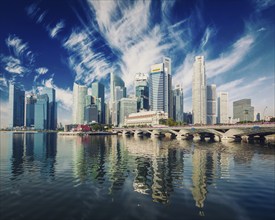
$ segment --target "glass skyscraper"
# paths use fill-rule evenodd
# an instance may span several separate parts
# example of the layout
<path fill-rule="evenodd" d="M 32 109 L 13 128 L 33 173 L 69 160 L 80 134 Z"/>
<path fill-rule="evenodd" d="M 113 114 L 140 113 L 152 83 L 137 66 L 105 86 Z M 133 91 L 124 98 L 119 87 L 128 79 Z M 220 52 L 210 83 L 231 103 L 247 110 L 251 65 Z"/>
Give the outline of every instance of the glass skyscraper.
<path fill-rule="evenodd" d="M 111 97 L 110 101 L 111 113 L 111 120 L 113 125 L 116 126 L 119 124 L 119 115 L 118 110 L 119 112 L 118 104 L 120 99 L 124 97 L 126 97 L 126 89 L 124 81 L 113 73 L 111 73 L 110 82 L 110 90 Z"/>
<path fill-rule="evenodd" d="M 95 99 L 95 103 L 97 106 L 99 116 L 98 117 L 98 122 L 104 124 L 105 122 L 105 89 L 104 85 L 98 82 L 94 82 L 93 84 L 92 82 L 92 97 L 93 95 Z"/>
<path fill-rule="evenodd" d="M 51 130 L 55 130 L 57 127 L 57 107 L 56 96 L 55 89 L 46 87 L 44 87 L 41 93 L 42 94 L 47 94 L 48 96 L 49 101 L 48 108 L 48 117 L 47 121 L 48 125 L 47 124 L 47 129 Z"/>
<path fill-rule="evenodd" d="M 214 84 L 210 85 L 207 85 L 207 124 L 214 125 L 212 124 L 216 124 L 216 98 L 217 100 L 216 93 L 216 85 Z"/>
<path fill-rule="evenodd" d="M 218 93 L 217 106 L 217 112 L 218 114 L 217 123 L 222 124 L 227 124 L 229 122 L 228 119 L 228 93 L 226 92 L 220 92 Z"/>
<path fill-rule="evenodd" d="M 173 91 L 173 118 L 174 120 L 179 122 L 183 122 L 184 118 L 183 117 L 183 90 L 180 85 L 177 85 L 175 89 Z"/>
<path fill-rule="evenodd" d="M 150 98 L 151 110 L 154 111 L 163 111 L 167 113 L 168 113 L 168 117 L 172 117 L 172 107 L 173 109 L 172 102 L 173 100 L 171 84 L 171 59 L 166 57 L 163 58 L 163 63 L 156 64 L 151 66 L 151 71 L 149 77 L 149 90 Z"/>
<path fill-rule="evenodd" d="M 9 99 L 10 115 L 11 113 L 9 125 L 11 127 L 21 126 L 24 126 L 24 121 L 25 103 L 25 91 L 23 91 L 17 86 L 13 84 L 10 84 L 9 87 Z"/>
<path fill-rule="evenodd" d="M 73 90 L 73 123 L 76 124 L 83 124 L 84 122 L 84 112 L 85 108 L 87 91 L 87 87 L 83 85 L 80 85 L 76 83 L 74 83 Z"/>
<path fill-rule="evenodd" d="M 122 98 L 119 102 L 119 123 L 120 127 L 124 125 L 124 121 L 125 117 L 129 116 L 129 114 L 138 112 L 137 111 L 137 99 L 135 98 Z"/>
<path fill-rule="evenodd" d="M 42 129 L 40 130 L 48 129 L 48 115 L 49 99 L 47 94 L 43 94 L 41 95 L 37 95 L 37 100 L 35 104 L 34 113 L 34 128 L 37 129 Z"/>
<path fill-rule="evenodd" d="M 25 103 L 26 103 L 25 108 L 25 126 L 28 127 L 32 127 L 34 126 L 34 122 L 35 118 L 34 119 L 35 113 L 35 106 L 36 100 L 37 102 L 36 95 L 35 97 L 32 93 L 31 95 L 26 96 Z"/>
<path fill-rule="evenodd" d="M 193 124 L 206 124 L 207 113 L 207 109 L 206 98 L 207 100 L 206 93 L 206 81 L 205 66 L 204 57 L 202 56 L 195 56 L 195 61 L 193 65 L 192 89 L 192 106 Z"/>
<path fill-rule="evenodd" d="M 138 111 L 141 110 L 149 110 L 149 93 L 148 78 L 146 74 L 142 73 L 138 73 L 136 74 L 135 83 L 135 92 L 137 99 L 137 107 Z"/>

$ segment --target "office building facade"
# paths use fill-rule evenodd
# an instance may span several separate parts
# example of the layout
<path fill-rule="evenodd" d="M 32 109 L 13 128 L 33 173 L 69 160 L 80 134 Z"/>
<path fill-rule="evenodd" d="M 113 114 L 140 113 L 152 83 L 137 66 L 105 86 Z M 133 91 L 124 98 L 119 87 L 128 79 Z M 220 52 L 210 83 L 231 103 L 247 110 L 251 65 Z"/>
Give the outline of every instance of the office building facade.
<path fill-rule="evenodd" d="M 35 104 L 34 115 L 35 120 L 34 121 L 34 128 L 36 129 L 43 130 L 48 129 L 48 115 L 49 99 L 47 94 L 43 94 L 41 95 L 37 95 L 37 100 Z"/>
<path fill-rule="evenodd" d="M 73 90 L 73 123 L 76 124 L 83 124 L 84 122 L 84 115 L 86 100 L 87 91 L 87 87 L 83 85 L 80 85 L 76 83 L 74 83 Z"/>
<path fill-rule="evenodd" d="M 216 92 L 216 85 L 214 84 L 210 85 L 207 85 L 207 124 L 208 124 L 212 125 L 217 123 L 217 119 L 216 104 L 217 97 Z"/>
<path fill-rule="evenodd" d="M 118 126 L 119 124 L 119 100 L 124 97 L 126 97 L 126 89 L 124 81 L 119 77 L 113 73 L 111 73 L 110 82 L 110 101 L 111 121 L 114 126 Z"/>
<path fill-rule="evenodd" d="M 183 94 L 183 90 L 180 85 L 176 85 L 175 89 L 173 91 L 173 118 L 174 120 L 179 122 L 183 122 L 184 118 L 183 117 L 183 104 L 184 99 Z"/>
<path fill-rule="evenodd" d="M 93 84 L 92 82 L 92 95 L 95 99 L 95 103 L 97 106 L 99 116 L 98 118 L 98 122 L 102 124 L 106 123 L 105 122 L 105 89 L 104 85 L 98 82 L 94 82 Z"/>
<path fill-rule="evenodd" d="M 229 123 L 228 112 L 228 93 L 226 92 L 220 92 L 218 93 L 217 104 L 217 115 L 218 113 L 217 122 L 219 124 L 227 124 Z"/>
<path fill-rule="evenodd" d="M 135 94 L 137 98 L 137 105 L 138 111 L 143 110 L 149 110 L 149 92 L 148 77 L 146 74 L 142 73 L 137 73 L 135 79 Z"/>
<path fill-rule="evenodd" d="M 195 61 L 193 65 L 192 88 L 192 106 L 193 124 L 206 124 L 207 105 L 206 102 L 207 97 L 206 96 L 206 81 L 205 66 L 204 57 L 202 56 L 195 56 Z"/>
<path fill-rule="evenodd" d="M 35 117 L 34 119 L 35 113 L 35 104 L 37 100 L 35 95 L 31 94 L 32 95 L 27 95 L 25 98 L 25 117 L 24 122 L 25 120 L 25 126 L 28 127 L 34 127 L 34 123 Z"/>
<path fill-rule="evenodd" d="M 244 121 L 242 122 L 250 121 L 254 121 L 254 108 L 255 107 L 251 106 L 251 99 L 240 99 L 242 100 L 234 101 L 233 104 L 233 119 L 239 119 L 239 121 Z"/>
<path fill-rule="evenodd" d="M 121 128 L 125 123 L 124 124 L 125 119 L 128 115 L 132 113 L 136 113 L 137 111 L 137 99 L 135 98 L 122 98 L 119 102 L 119 124 Z"/>
<path fill-rule="evenodd" d="M 92 104 L 85 106 L 84 113 L 84 122 L 85 124 L 98 123 L 98 108 L 96 104 Z"/>
<path fill-rule="evenodd" d="M 48 117 L 47 124 L 48 122 L 47 129 L 51 130 L 55 130 L 57 127 L 57 106 L 56 97 L 56 93 L 55 89 L 46 87 L 45 86 L 41 92 L 41 94 L 47 94 L 49 100 L 48 107 Z"/>
<path fill-rule="evenodd" d="M 24 125 L 25 105 L 25 91 L 21 90 L 17 85 L 11 84 L 9 86 L 9 100 L 10 114 L 11 114 L 10 118 L 9 127 L 25 126 Z"/>

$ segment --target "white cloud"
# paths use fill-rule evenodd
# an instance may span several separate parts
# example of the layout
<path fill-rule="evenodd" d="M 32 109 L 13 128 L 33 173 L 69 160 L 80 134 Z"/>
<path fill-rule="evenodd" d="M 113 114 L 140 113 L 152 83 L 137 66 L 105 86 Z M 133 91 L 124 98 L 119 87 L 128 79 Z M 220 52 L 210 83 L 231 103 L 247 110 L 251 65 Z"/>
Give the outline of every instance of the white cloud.
<path fill-rule="evenodd" d="M 20 60 L 11 56 L 7 56 L 9 57 L 3 57 L 1 61 L 4 63 L 4 69 L 9 72 L 12 73 L 18 74 L 22 74 L 28 71 L 28 69 L 22 65 Z"/>
<path fill-rule="evenodd" d="M 39 67 L 41 68 L 37 68 L 36 71 L 39 75 L 43 75 L 47 73 L 48 71 L 49 70 L 45 67 Z"/>
<path fill-rule="evenodd" d="M 65 27 L 65 22 L 61 20 L 62 21 L 60 21 L 51 29 L 52 28 L 48 28 L 49 33 L 51 38 L 55 38 L 58 33 Z"/>

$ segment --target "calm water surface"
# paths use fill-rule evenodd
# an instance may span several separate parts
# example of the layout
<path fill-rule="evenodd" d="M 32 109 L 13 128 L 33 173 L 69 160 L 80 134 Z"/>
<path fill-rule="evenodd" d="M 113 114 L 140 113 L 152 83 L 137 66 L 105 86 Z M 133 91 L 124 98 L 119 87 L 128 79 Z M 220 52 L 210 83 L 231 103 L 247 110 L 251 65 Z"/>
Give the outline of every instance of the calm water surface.
<path fill-rule="evenodd" d="M 275 219 L 275 156 L 274 147 L 236 143 L 226 144 L 175 140 L 109 136 L 99 137 L 92 136 L 84 137 L 57 136 L 56 134 L 15 134 L 7 132 L 0 132 L 0 219 L 7 219 L 153 219 Z"/>

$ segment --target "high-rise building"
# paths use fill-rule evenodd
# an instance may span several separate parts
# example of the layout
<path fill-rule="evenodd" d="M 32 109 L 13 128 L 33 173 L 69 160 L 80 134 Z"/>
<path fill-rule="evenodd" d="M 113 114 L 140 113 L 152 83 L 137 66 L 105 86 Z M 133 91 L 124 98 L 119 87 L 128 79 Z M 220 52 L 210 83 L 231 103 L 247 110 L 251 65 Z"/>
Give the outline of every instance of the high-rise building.
<path fill-rule="evenodd" d="M 121 98 L 119 102 L 119 114 L 120 112 L 119 121 L 119 125 L 121 126 L 125 125 L 124 124 L 125 117 L 129 116 L 129 114 L 138 112 L 137 111 L 137 99 L 135 98 Z"/>
<path fill-rule="evenodd" d="M 148 81 L 148 77 L 146 74 L 142 73 L 138 73 L 136 74 L 135 83 L 135 92 L 137 99 L 137 105 L 138 111 L 143 110 L 149 110 L 149 90 Z"/>
<path fill-rule="evenodd" d="M 98 109 L 96 104 L 92 104 L 85 106 L 84 115 L 84 123 L 87 124 L 94 123 L 94 122 L 98 123 Z"/>
<path fill-rule="evenodd" d="M 93 84 L 92 82 L 92 96 L 94 96 L 95 100 L 95 104 L 97 105 L 98 113 L 99 114 L 98 121 L 99 123 L 104 124 L 105 122 L 105 89 L 104 85 L 98 82 L 94 82 Z"/>
<path fill-rule="evenodd" d="M 184 118 L 183 117 L 183 90 L 180 85 L 176 85 L 176 87 L 173 91 L 173 118 L 174 120 L 179 122 L 183 122 Z"/>
<path fill-rule="evenodd" d="M 227 124 L 229 123 L 228 112 L 228 93 L 226 92 L 220 92 L 218 93 L 217 104 L 217 112 L 218 114 L 217 123 L 222 124 Z"/>
<path fill-rule="evenodd" d="M 210 125 L 216 124 L 217 120 L 216 119 L 217 116 L 216 111 L 216 101 L 217 97 L 216 92 L 216 85 L 214 84 L 210 85 L 207 85 L 207 124 L 211 124 Z"/>
<path fill-rule="evenodd" d="M 76 83 L 74 83 L 73 90 L 73 123 L 76 124 L 83 124 L 84 122 L 84 112 L 85 108 L 87 91 L 87 87 L 83 85 L 80 85 Z"/>
<path fill-rule="evenodd" d="M 111 94 L 110 101 L 111 120 L 111 121 L 114 126 L 117 126 L 119 123 L 119 119 L 118 121 L 119 115 L 119 106 L 118 106 L 120 98 L 126 97 L 126 89 L 124 81 L 113 73 L 111 73 L 110 82 L 110 96 Z"/>
<path fill-rule="evenodd" d="M 57 107 L 56 96 L 55 89 L 46 87 L 44 87 L 41 93 L 42 94 L 47 94 L 48 96 L 49 101 L 48 108 L 48 117 L 47 124 L 48 122 L 47 129 L 54 130 L 57 128 Z"/>
<path fill-rule="evenodd" d="M 43 130 L 48 129 L 48 115 L 49 99 L 47 94 L 43 94 L 41 95 L 37 95 L 37 100 L 35 104 L 34 113 L 34 127 L 35 129 L 39 129 Z"/>
<path fill-rule="evenodd" d="M 35 96 L 32 94 L 25 96 L 25 126 L 28 127 L 32 127 L 34 126 L 35 106 L 36 100 L 37 102 L 36 96 Z"/>
<path fill-rule="evenodd" d="M 172 76 L 171 63 L 171 59 L 167 57 L 163 57 L 164 70 L 165 74 L 165 79 L 166 83 L 165 94 L 167 98 L 166 100 L 168 101 L 168 116 L 169 118 L 173 118 L 173 98 L 172 81 Z"/>
<path fill-rule="evenodd" d="M 113 110 L 112 119 L 112 123 L 114 126 L 118 126 L 120 123 L 120 112 L 119 101 L 123 98 L 125 98 L 125 89 L 123 87 L 117 86 L 115 88 L 115 94 L 114 92 L 115 100 L 113 104 Z"/>
<path fill-rule="evenodd" d="M 241 121 L 254 121 L 254 108 L 255 107 L 251 106 L 251 99 L 243 99 L 233 102 L 233 119 L 239 119 Z"/>
<path fill-rule="evenodd" d="M 17 86 L 13 84 L 10 84 L 9 87 L 9 103 L 10 111 L 11 115 L 9 125 L 10 127 L 23 126 L 24 126 L 24 120 L 25 102 L 25 91 L 23 91 Z"/>
<path fill-rule="evenodd" d="M 202 56 L 195 56 L 195 61 L 193 65 L 192 89 L 192 98 L 193 120 L 193 124 L 206 124 L 207 105 L 206 102 L 206 81 L 205 66 L 204 57 Z"/>
<path fill-rule="evenodd" d="M 168 117 L 171 117 L 172 113 L 172 93 L 171 82 L 172 84 L 171 77 L 171 62 L 170 58 L 164 57 L 163 59 L 163 63 L 156 64 L 151 66 L 151 71 L 149 77 L 149 87 L 151 110 L 154 111 L 164 111 L 164 112 L 168 113 Z"/>

